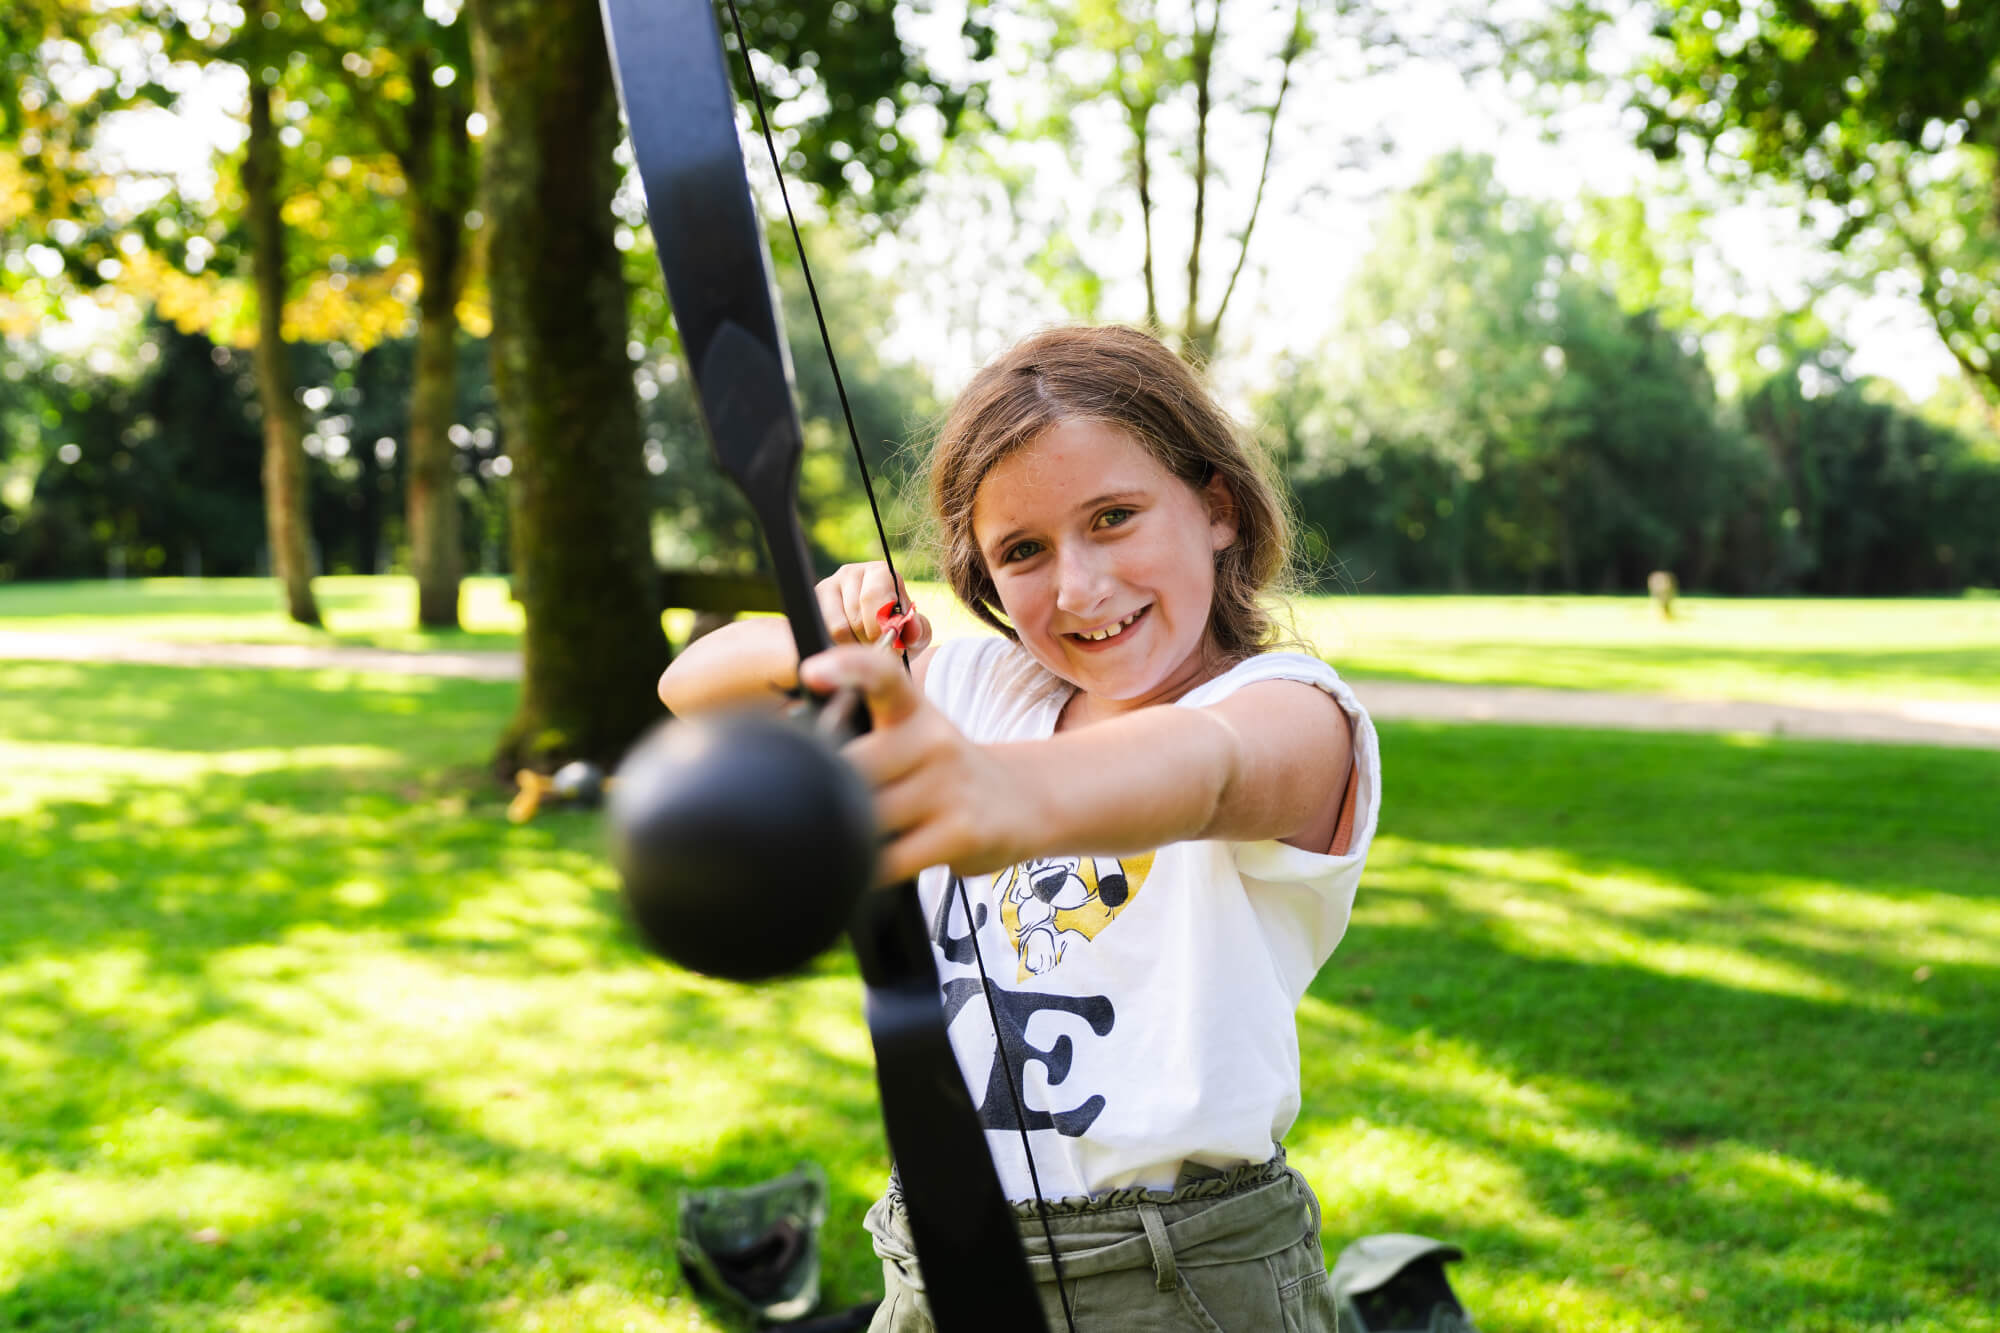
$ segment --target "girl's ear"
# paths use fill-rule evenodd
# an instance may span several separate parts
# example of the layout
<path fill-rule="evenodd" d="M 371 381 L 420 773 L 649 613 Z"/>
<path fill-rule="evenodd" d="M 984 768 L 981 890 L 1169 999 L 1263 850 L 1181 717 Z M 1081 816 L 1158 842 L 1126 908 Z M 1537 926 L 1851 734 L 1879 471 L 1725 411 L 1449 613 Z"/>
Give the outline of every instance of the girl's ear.
<path fill-rule="evenodd" d="M 1218 471 L 1212 472 L 1206 483 L 1201 488 L 1201 494 L 1208 511 L 1212 550 L 1218 554 L 1233 545 L 1239 533 L 1239 509 L 1234 495 Z"/>

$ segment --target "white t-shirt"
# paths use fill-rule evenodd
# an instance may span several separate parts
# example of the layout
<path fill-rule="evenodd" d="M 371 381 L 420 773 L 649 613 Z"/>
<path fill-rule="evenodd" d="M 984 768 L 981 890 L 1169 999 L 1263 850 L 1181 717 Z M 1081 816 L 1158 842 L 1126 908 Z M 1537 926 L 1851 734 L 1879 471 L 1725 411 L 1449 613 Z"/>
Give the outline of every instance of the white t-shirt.
<path fill-rule="evenodd" d="M 1351 719 L 1354 744 L 1351 826 L 1341 855 L 1313 853 L 1278 842 L 1187 841 L 1124 857 L 1068 856 L 1035 860 L 966 882 L 979 948 L 1009 1040 L 1043 1198 L 1092 1195 L 1127 1186 L 1172 1187 L 1185 1160 L 1221 1168 L 1269 1159 L 1298 1114 L 1300 1073 L 1295 1013 L 1304 992 L 1345 931 L 1378 814 L 1380 775 L 1376 734 L 1363 708 L 1329 665 L 1305 654 L 1267 652 L 1195 688 L 1174 706 L 1207 706 L 1256 681 L 1291 678 L 1315 684 L 1337 700 Z M 931 867 L 918 881 L 937 956 L 951 1037 L 1007 1195 L 1019 1201 L 1035 1197 L 968 934 L 965 912 L 945 867 Z M 942 643 L 929 665 L 925 693 L 972 741 L 985 743 L 1047 738 L 1073 689 L 1006 638 L 969 638 Z"/>

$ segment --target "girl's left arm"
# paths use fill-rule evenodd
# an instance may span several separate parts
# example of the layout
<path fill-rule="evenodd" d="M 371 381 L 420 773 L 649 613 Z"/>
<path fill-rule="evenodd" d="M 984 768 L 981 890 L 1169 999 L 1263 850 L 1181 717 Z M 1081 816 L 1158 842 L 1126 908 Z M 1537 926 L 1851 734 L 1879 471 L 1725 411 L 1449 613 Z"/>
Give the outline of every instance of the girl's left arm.
<path fill-rule="evenodd" d="M 966 875 L 992 871 L 1034 856 L 1087 850 L 1109 855 L 1140 851 L 1188 839 L 1282 840 L 1315 852 L 1328 850 L 1353 762 L 1352 730 L 1344 710 L 1328 694 L 1305 682 L 1277 680 L 1251 684 L 1208 708 L 1151 707 L 1039 741 L 975 745 L 925 700 L 898 664 L 884 655 L 839 648 L 809 662 L 801 674 L 817 689 L 850 685 L 865 690 L 876 729 L 850 744 L 847 753 L 875 792 L 879 821 L 890 836 L 881 873 L 888 882 L 941 862 Z"/>

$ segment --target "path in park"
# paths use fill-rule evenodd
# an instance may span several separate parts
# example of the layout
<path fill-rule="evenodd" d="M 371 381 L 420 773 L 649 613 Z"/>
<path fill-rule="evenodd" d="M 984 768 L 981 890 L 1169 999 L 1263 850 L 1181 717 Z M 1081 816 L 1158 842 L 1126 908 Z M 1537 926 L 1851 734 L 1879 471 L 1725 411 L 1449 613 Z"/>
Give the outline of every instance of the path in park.
<path fill-rule="evenodd" d="M 1374 718 L 1483 722 L 1637 730 L 1755 733 L 1823 739 L 2000 749 L 2000 704 L 1882 699 L 1861 707 L 1814 706 L 1521 687 L 1362 680 L 1353 686 Z M 361 647 L 199 642 L 0 630 L 0 659 L 118 662 L 181 666 L 222 666 L 285 669 L 331 669 L 503 680 L 519 676 L 519 656 L 510 652 L 402 652 Z"/>

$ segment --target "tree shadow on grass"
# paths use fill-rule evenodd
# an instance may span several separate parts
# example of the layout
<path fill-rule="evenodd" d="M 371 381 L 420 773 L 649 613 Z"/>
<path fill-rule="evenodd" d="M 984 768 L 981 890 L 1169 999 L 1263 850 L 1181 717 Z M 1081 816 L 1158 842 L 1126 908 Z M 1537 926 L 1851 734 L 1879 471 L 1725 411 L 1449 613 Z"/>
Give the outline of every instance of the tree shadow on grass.
<path fill-rule="evenodd" d="M 522 1327 L 536 1314 L 549 1327 L 621 1327 L 625 1319 L 689 1297 L 674 1258 L 674 1197 L 767 1146 L 720 1138 L 712 1154 L 667 1163 L 621 1152 L 586 1162 L 491 1135 L 412 1081 L 356 1084 L 354 1113 L 335 1116 L 253 1109 L 193 1093 L 194 1109 L 227 1121 L 232 1135 L 172 1165 L 163 1180 L 78 1172 L 70 1186 L 126 1187 L 110 1220 L 72 1217 L 39 1229 L 1 1265 L 0 1299 L 10 1328 L 171 1330 L 221 1327 L 256 1312 L 323 1316 L 331 1328 L 501 1329 Z M 826 1235 L 828 1305 L 863 1299 L 872 1267 L 857 1236 Z M 855 1217 L 869 1202 L 835 1177 L 834 1209 Z M 30 1210 L 42 1201 L 32 1180 L 22 1194 Z"/>
<path fill-rule="evenodd" d="M 1492 728 L 1385 728 L 1390 813 L 1349 936 L 1301 1014 L 1308 1106 L 1292 1139 L 1330 1162 L 1318 1172 L 1329 1210 L 1329 1248 L 1355 1233 L 1404 1229 L 1449 1236 L 1474 1251 L 1468 1285 L 1508 1304 L 1522 1328 L 1580 1327 L 1592 1308 L 1621 1327 L 1992 1328 L 2000 1294 L 2000 1234 L 1991 1225 L 2000 1160 L 2000 933 L 1980 762 L 1956 755 L 1812 745 L 1749 747 L 1717 737 L 1630 737 Z M 1869 839 L 1885 837 L 1922 854 L 1871 855 Z M 1505 772 L 1508 782 L 1467 789 L 1467 778 Z"/>
<path fill-rule="evenodd" d="M 439 745 L 428 710 L 416 722 L 366 704 L 393 690 L 330 691 L 287 677 L 156 671 L 158 716 L 113 702 L 85 727 L 94 744 L 128 746 L 86 765 L 94 796 L 42 798 L 0 820 L 0 1003 L 8 1017 L 0 1051 L 0 1188 L 15 1241 L 0 1240 L 0 1304 L 19 1327 L 213 1327 L 243 1301 L 337 1308 L 335 1327 L 390 1327 L 414 1301 L 420 1327 L 514 1327 L 538 1303 L 679 1295 L 671 1260 L 673 1195 L 687 1184 L 768 1179 L 808 1157 L 827 1165 L 835 1186 L 825 1261 L 830 1300 L 862 1300 L 880 1280 L 858 1223 L 887 1169 L 851 960 L 836 955 L 795 984 L 743 990 L 676 973 L 643 956 L 621 922 L 596 816 L 560 813 L 517 828 L 504 822 L 498 795 L 467 790 L 411 758 Z M 387 755 L 362 764 L 310 747 L 267 769 L 231 771 L 241 752 L 274 744 L 326 747 L 359 731 Z M 395 1227 L 450 1229 L 445 1262 L 406 1258 Z M 203 1223 L 174 1210 L 200 1198 L 228 1221 L 226 1245 L 187 1240 Z M 498 720 L 474 698 L 443 734 L 490 736 Z M 553 1258 L 508 1240 L 567 1229 L 574 1244 Z M 473 1264 L 495 1242 L 516 1258 Z M 75 731 L 50 722 L 40 734 L 68 741 Z M 160 756 L 195 757 L 161 776 Z M 253 692 L 227 709 L 231 680 Z"/>
<path fill-rule="evenodd" d="M 89 947 L 74 950 L 83 967 L 0 967 L 9 1027 L 5 1126 L 0 1137 L 0 1192 L 18 1197 L 17 1234 L 43 1220 L 47 1247 L 10 1262 L 0 1245 L 1 1302 L 33 1326 L 126 1327 L 131 1306 L 193 1301 L 209 1313 L 158 1327 L 212 1327 L 217 1293 L 253 1278 L 258 1300 L 284 1293 L 337 1306 L 362 1299 L 371 1316 L 439 1302 L 515 1310 L 585 1282 L 619 1293 L 674 1295 L 673 1200 L 688 1185 L 768 1179 L 806 1158 L 825 1164 L 836 1183 L 824 1260 L 830 1301 L 860 1301 L 877 1288 L 876 1267 L 858 1224 L 886 1168 L 866 1050 L 845 1039 L 859 1025 L 857 989 L 845 959 L 800 984 L 744 994 L 657 968 L 614 939 L 597 961 L 550 969 L 529 956 L 498 957 L 492 944 L 467 958 L 452 943 L 329 931 L 250 968 L 231 967 L 227 947 L 202 960 L 169 946 L 120 970 L 92 967 Z M 205 1222 L 201 1213 L 152 1218 L 108 1239 L 87 1199 L 103 1199 L 113 1217 L 171 1208 L 159 1190 L 180 1180 L 234 1238 L 225 1250 L 188 1240 Z M 515 1259 L 462 1272 L 394 1243 L 397 1227 L 452 1231 L 454 1264 L 499 1243 Z M 546 1274 L 529 1239 L 563 1230 L 573 1277 Z M 152 1254 L 135 1297 L 123 1258 L 132 1245 Z M 307 1247 L 297 1253 L 276 1231 L 302 1219 Z M 379 947 L 391 958 L 357 967 L 353 954 Z M 412 1265 L 430 1276 L 406 1293 L 402 1272 Z M 323 1248 L 309 1242 L 334 1232 L 348 1242 Z M 246 1214 L 264 1240 L 239 1235 Z"/>

